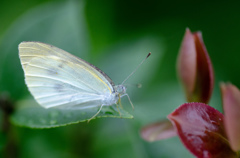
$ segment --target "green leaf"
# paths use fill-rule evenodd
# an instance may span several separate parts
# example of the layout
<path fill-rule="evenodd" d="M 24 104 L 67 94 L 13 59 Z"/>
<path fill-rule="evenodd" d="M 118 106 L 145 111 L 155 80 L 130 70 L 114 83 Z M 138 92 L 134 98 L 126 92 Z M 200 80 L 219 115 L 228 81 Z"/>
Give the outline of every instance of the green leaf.
<path fill-rule="evenodd" d="M 31 101 L 25 101 L 21 103 L 20 103 L 18 107 L 14 113 L 11 118 L 11 122 L 14 124 L 25 127 L 34 128 L 49 128 L 63 126 L 71 124 L 75 124 L 80 122 L 84 122 L 86 121 L 96 114 L 99 109 L 99 107 L 95 108 L 81 109 L 60 109 L 54 108 L 46 109 L 36 104 L 38 103 Z M 129 119 L 133 118 L 133 116 L 124 110 L 120 108 L 119 108 L 121 115 L 122 116 L 120 116 L 118 111 L 114 104 L 113 106 L 104 106 L 101 111 L 94 119 L 97 118 L 108 117 L 121 118 L 125 118 Z"/>

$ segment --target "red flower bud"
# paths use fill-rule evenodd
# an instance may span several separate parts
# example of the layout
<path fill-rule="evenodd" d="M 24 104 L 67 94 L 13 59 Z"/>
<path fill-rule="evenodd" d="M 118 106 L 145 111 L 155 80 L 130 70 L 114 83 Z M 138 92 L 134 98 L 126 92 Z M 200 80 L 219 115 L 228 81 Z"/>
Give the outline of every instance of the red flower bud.
<path fill-rule="evenodd" d="M 178 58 L 177 69 L 179 76 L 179 77 L 183 84 L 186 93 L 187 101 L 190 102 L 199 102 L 208 103 L 212 93 L 214 81 L 212 65 L 206 49 L 204 43 L 202 39 L 201 32 L 191 33 L 190 29 L 186 29 L 186 32 L 181 45 L 180 52 Z"/>

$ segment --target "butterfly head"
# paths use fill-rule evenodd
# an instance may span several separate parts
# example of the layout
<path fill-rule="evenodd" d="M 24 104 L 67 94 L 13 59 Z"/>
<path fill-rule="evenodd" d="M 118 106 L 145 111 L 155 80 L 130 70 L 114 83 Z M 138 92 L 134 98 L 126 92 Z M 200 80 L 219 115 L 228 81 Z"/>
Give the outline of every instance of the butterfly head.
<path fill-rule="evenodd" d="M 116 93 L 117 93 L 121 96 L 125 94 L 126 94 L 126 87 L 123 85 L 116 85 L 115 88 Z"/>

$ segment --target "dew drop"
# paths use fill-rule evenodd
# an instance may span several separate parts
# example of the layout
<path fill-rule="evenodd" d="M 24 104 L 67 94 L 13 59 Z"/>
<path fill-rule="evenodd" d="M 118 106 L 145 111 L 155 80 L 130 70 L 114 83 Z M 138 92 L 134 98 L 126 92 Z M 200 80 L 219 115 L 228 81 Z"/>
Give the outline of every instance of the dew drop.
<path fill-rule="evenodd" d="M 209 157 L 210 155 L 208 151 L 207 150 L 203 150 L 203 157 Z"/>

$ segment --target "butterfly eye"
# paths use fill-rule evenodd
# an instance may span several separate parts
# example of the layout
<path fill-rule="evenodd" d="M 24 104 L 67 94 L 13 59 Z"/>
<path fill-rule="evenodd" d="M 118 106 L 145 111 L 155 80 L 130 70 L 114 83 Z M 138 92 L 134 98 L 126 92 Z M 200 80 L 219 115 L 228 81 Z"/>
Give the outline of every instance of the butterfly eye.
<path fill-rule="evenodd" d="M 126 92 L 126 87 L 122 85 L 117 85 L 115 88 L 117 92 L 121 95 L 125 94 Z"/>
<path fill-rule="evenodd" d="M 123 94 L 126 93 L 126 87 L 124 86 L 122 86 L 122 90 Z"/>

